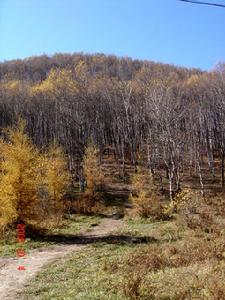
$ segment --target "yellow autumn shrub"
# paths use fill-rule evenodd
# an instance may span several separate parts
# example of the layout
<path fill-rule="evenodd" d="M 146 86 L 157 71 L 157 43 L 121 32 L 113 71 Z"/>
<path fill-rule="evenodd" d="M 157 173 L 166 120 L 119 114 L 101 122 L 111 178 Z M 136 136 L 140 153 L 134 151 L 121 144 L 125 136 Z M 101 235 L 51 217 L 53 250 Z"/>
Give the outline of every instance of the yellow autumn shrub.
<path fill-rule="evenodd" d="M 149 173 L 145 172 L 140 168 L 137 168 L 137 170 L 136 174 L 134 174 L 132 181 L 132 192 L 130 195 L 130 199 L 134 206 L 134 208 L 137 214 L 144 217 L 151 217 L 156 219 L 160 219 L 162 216 L 162 206 L 160 202 L 160 198 L 153 183 L 153 179 L 151 175 Z"/>
<path fill-rule="evenodd" d="M 103 184 L 103 176 L 99 160 L 99 151 L 97 147 L 93 143 L 89 143 L 86 148 L 83 163 L 83 170 L 86 183 L 86 187 L 84 192 L 79 200 L 77 204 L 77 208 L 79 212 L 87 213 L 96 212 L 96 208 L 101 207 L 100 198 L 101 200 L 101 188 Z"/>

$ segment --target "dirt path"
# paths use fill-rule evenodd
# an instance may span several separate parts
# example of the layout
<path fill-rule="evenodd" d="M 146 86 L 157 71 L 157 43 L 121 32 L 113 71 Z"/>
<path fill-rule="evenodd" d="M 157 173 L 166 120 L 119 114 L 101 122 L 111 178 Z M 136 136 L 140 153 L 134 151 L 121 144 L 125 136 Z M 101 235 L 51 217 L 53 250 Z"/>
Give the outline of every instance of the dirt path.
<path fill-rule="evenodd" d="M 20 300 L 19 292 L 21 292 L 24 286 L 28 284 L 30 279 L 34 276 L 41 270 L 43 266 L 53 261 L 64 258 L 67 255 L 74 251 L 78 251 L 86 247 L 85 243 L 76 243 L 76 240 L 74 244 L 67 244 L 52 246 L 45 248 L 30 251 L 30 253 L 23 258 L 18 258 L 0 259 L 0 295 L 1 300 Z M 85 239 L 100 239 L 101 237 L 105 237 L 111 233 L 120 226 L 122 225 L 122 221 L 118 220 L 110 219 L 104 219 L 101 224 L 97 226 L 92 230 L 82 234 L 81 241 L 83 236 L 85 242 Z M 18 265 L 23 264 L 26 268 L 26 270 L 17 270 Z"/>

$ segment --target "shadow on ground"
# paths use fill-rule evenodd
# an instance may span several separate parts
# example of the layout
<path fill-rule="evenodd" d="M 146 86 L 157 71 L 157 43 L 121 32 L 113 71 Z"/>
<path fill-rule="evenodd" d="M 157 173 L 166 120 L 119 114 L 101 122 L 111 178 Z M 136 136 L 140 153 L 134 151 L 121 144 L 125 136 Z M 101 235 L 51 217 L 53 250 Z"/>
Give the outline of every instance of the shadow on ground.
<path fill-rule="evenodd" d="M 157 241 L 158 240 L 153 237 L 146 236 L 140 237 L 136 237 L 128 235 L 115 235 L 99 236 L 89 235 L 91 236 L 85 235 L 86 236 L 78 235 L 68 235 L 55 234 L 51 235 L 41 236 L 32 237 L 32 240 L 34 240 L 42 242 L 53 242 L 59 244 L 74 244 L 81 245 L 97 243 L 117 244 L 121 245 L 134 244 L 145 244 L 157 242 Z"/>

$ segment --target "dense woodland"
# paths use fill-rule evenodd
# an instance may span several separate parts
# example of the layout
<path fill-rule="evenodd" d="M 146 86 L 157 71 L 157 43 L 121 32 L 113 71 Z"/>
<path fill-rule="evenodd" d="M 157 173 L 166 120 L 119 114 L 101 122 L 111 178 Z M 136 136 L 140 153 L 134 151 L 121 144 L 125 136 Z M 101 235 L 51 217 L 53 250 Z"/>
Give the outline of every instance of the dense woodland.
<path fill-rule="evenodd" d="M 121 177 L 125 174 L 127 161 L 136 168 L 140 164 L 145 164 L 161 185 L 161 189 L 168 189 L 171 199 L 181 187 L 182 175 L 185 171 L 192 176 L 198 176 L 202 194 L 204 194 L 204 177 L 203 166 L 206 165 L 213 179 L 215 175 L 215 164 L 219 165 L 221 186 L 225 184 L 224 170 L 225 146 L 225 65 L 221 63 L 212 72 L 206 72 L 196 69 L 189 69 L 146 61 L 133 60 L 129 58 L 118 58 L 114 56 L 74 54 L 57 54 L 50 57 L 45 55 L 26 59 L 6 62 L 0 64 L 0 129 L 15 124 L 19 116 L 26 121 L 29 135 L 37 146 L 44 149 L 53 141 L 58 141 L 63 148 L 68 158 L 70 172 L 75 180 L 83 176 L 82 163 L 85 147 L 90 140 L 100 149 L 100 159 L 107 150 L 114 154 Z M 168 186 L 164 187 L 162 183 L 162 177 L 168 177 Z"/>

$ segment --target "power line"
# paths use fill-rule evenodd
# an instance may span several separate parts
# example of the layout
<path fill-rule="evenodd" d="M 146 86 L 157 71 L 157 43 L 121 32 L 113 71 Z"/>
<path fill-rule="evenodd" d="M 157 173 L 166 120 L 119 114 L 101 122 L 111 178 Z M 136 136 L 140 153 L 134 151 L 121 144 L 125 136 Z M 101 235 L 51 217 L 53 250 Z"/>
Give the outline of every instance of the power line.
<path fill-rule="evenodd" d="M 180 1 L 189 3 L 196 4 L 204 5 L 213 6 L 225 8 L 225 5 L 216 3 L 205 2 L 201 2 L 192 0 L 178 0 Z"/>

